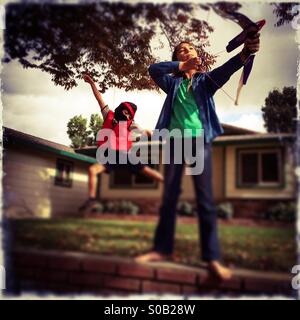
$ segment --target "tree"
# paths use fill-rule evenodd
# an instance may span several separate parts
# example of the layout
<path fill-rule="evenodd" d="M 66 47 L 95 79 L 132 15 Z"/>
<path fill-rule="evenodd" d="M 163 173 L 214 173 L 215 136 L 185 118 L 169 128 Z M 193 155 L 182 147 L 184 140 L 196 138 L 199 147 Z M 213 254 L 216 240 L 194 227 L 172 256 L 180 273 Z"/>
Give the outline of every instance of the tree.
<path fill-rule="evenodd" d="M 113 86 L 127 90 L 153 89 L 157 88 L 148 75 L 147 69 L 149 65 L 155 61 L 155 49 L 163 46 L 162 36 L 166 40 L 170 50 L 182 39 L 192 41 L 200 52 L 206 57 L 206 64 L 207 68 L 215 61 L 214 56 L 206 52 L 205 48 L 209 45 L 208 34 L 213 31 L 207 22 L 197 19 L 195 15 L 195 10 L 205 6 L 185 3 L 163 4 L 140 3 L 134 4 L 120 2 L 116 3 L 101 2 L 97 3 L 69 5 L 23 3 L 19 4 L 11 3 L 6 6 L 6 26 L 4 38 L 5 54 L 3 61 L 8 62 L 16 58 L 24 68 L 37 68 L 52 75 L 52 79 L 56 85 L 62 86 L 67 90 L 77 85 L 77 81 L 82 78 L 83 72 L 88 72 L 98 83 L 99 87 L 102 92 Z"/>
<path fill-rule="evenodd" d="M 96 114 L 92 114 L 90 118 L 89 127 L 91 131 L 92 135 L 92 144 L 96 143 L 97 134 L 98 132 L 101 128 L 103 124 L 103 119 L 99 116 L 101 115 Z"/>
<path fill-rule="evenodd" d="M 299 9 L 297 9 L 299 5 L 300 4 L 296 2 L 292 3 L 285 2 L 287 3 L 271 3 L 274 7 L 273 12 L 276 16 L 278 19 L 275 25 L 277 27 L 281 26 L 285 24 L 289 24 L 298 14 L 299 16 Z"/>
<path fill-rule="evenodd" d="M 67 128 L 68 128 L 67 133 L 69 137 L 72 142 L 71 147 L 76 148 L 87 146 L 88 138 L 91 132 L 88 130 L 87 125 L 87 119 L 81 115 L 79 116 L 75 116 L 68 121 Z"/>
<path fill-rule="evenodd" d="M 54 83 L 64 87 L 67 91 L 77 85 L 77 81 L 81 79 L 84 72 L 88 73 L 98 82 L 99 88 L 103 92 L 112 86 L 127 90 L 157 89 L 156 85 L 151 81 L 147 71 L 148 66 L 156 60 L 156 50 L 165 47 L 171 52 L 176 44 L 182 40 L 191 41 L 200 53 L 204 61 L 204 70 L 209 70 L 216 60 L 216 56 L 206 52 L 209 45 L 209 34 L 214 31 L 207 21 L 198 19 L 197 10 L 212 11 L 224 18 L 240 24 L 242 20 L 246 21 L 238 11 L 243 6 L 235 2 L 220 2 L 203 4 L 189 3 L 139 3 L 105 2 L 87 1 L 75 5 L 65 4 L 57 4 L 58 0 L 52 0 L 47 3 L 31 3 L 24 0 L 22 4 L 14 3 L 6 5 L 6 25 L 4 37 L 5 54 L 3 59 L 4 63 L 17 59 L 24 68 L 36 68 L 51 74 Z M 285 10 L 290 10 L 294 4 L 274 4 L 274 12 L 279 19 L 278 26 L 291 20 L 296 14 L 287 14 Z"/>
<path fill-rule="evenodd" d="M 72 117 L 69 121 L 67 125 L 67 133 L 72 143 L 70 147 L 77 148 L 93 145 L 97 144 L 96 143 L 96 139 L 98 131 L 102 128 L 103 121 L 99 114 L 92 114 L 90 118 L 89 126 L 87 119 L 81 115 Z"/>
<path fill-rule="evenodd" d="M 182 3 L 164 4 L 138 3 L 134 4 L 126 3 L 93 2 L 73 5 L 67 4 L 57 4 L 58 1 L 52 0 L 47 3 L 31 3 L 24 0 L 23 3 L 11 3 L 6 6 L 6 25 L 4 37 L 5 52 L 3 61 L 8 62 L 17 59 L 24 68 L 36 68 L 51 74 L 53 82 L 57 85 L 63 86 L 67 90 L 73 88 L 82 77 L 83 72 L 88 72 L 97 82 L 102 93 L 108 88 L 113 86 L 127 90 L 158 89 L 148 76 L 147 67 L 156 60 L 155 50 L 166 46 L 170 53 L 178 42 L 183 39 L 192 42 L 200 52 L 205 61 L 205 68 L 209 69 L 216 61 L 216 57 L 206 51 L 209 44 L 208 38 L 213 29 L 207 22 L 197 18 L 197 10 L 213 11 L 222 17 L 238 23 L 240 14 L 233 17 L 232 12 L 236 13 L 241 7 L 240 3 L 230 2 L 222 2 L 203 4 Z M 291 21 L 297 13 L 291 11 L 295 4 L 289 3 L 274 4 L 274 13 L 278 18 L 277 26 Z"/>
<path fill-rule="evenodd" d="M 265 126 L 268 132 L 283 133 L 296 133 L 297 102 L 296 93 L 296 88 L 292 87 L 284 87 L 281 93 L 278 89 L 270 92 L 268 96 L 265 100 L 265 106 L 262 107 L 263 117 L 265 122 Z"/>

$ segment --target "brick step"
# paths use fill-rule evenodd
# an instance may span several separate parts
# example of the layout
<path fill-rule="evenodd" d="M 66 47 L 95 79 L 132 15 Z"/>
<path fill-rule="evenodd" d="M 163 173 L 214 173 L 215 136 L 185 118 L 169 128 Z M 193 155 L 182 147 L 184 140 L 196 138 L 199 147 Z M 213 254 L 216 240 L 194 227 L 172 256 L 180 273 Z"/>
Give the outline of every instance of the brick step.
<path fill-rule="evenodd" d="M 211 293 L 235 295 L 246 294 L 265 294 L 269 295 L 282 294 L 289 296 L 293 295 L 291 284 L 292 274 L 268 272 L 257 272 L 250 270 L 235 269 L 233 278 L 229 281 L 222 282 L 211 276 L 207 271 L 204 264 L 198 268 L 167 262 L 141 264 L 135 263 L 132 259 L 75 252 L 64 252 L 51 250 L 47 251 L 22 249 L 13 251 L 13 264 L 15 271 L 14 276 L 18 283 L 21 292 L 31 291 L 40 292 L 91 294 L 142 294 L 146 293 L 187 295 L 203 295 Z"/>

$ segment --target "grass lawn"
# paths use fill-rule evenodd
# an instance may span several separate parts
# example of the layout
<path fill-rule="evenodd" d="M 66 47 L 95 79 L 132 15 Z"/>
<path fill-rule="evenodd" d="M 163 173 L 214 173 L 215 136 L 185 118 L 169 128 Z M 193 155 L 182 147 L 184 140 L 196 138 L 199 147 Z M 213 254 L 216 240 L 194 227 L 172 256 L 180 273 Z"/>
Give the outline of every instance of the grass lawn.
<path fill-rule="evenodd" d="M 50 249 L 85 252 L 100 254 L 132 257 L 151 248 L 156 223 L 151 222 L 108 220 L 76 219 L 54 219 L 50 220 L 17 220 L 13 222 L 16 246 L 44 249 Z M 219 225 L 219 234 L 224 262 L 239 268 L 246 268 L 260 270 L 285 271 L 290 272 L 291 267 L 296 263 L 296 256 L 295 233 L 294 228 L 235 226 L 237 225 Z M 178 223 L 177 225 L 174 257 L 177 262 L 193 265 L 199 264 L 200 252 L 198 242 L 198 225 Z"/>

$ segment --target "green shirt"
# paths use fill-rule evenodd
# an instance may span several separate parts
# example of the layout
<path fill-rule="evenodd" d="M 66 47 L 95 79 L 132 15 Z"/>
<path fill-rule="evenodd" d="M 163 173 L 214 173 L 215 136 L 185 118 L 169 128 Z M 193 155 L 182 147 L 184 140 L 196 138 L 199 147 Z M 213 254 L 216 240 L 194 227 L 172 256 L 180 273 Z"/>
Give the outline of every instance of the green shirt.
<path fill-rule="evenodd" d="M 194 97 L 191 85 L 188 91 L 189 79 L 184 79 L 180 85 L 175 98 L 169 128 L 170 131 L 176 128 L 181 130 L 182 136 L 187 137 L 195 137 L 201 135 L 202 131 L 199 132 L 199 129 L 203 129 L 202 123 L 199 117 L 199 110 Z M 190 131 L 184 133 L 184 129 L 190 129 Z"/>

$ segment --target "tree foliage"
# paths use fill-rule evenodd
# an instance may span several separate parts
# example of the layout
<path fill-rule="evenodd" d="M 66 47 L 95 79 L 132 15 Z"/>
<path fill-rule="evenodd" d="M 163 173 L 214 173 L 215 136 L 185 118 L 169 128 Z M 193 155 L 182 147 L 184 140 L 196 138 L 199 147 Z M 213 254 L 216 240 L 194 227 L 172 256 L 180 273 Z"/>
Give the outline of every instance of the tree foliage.
<path fill-rule="evenodd" d="M 25 1 L 21 3 L 11 3 L 6 6 L 6 26 L 4 40 L 5 53 L 3 61 L 8 62 L 16 58 L 24 68 L 37 68 L 50 74 L 55 85 L 63 86 L 67 90 L 73 88 L 82 77 L 83 72 L 88 72 L 97 82 L 102 93 L 111 86 L 128 90 L 158 89 L 148 75 L 147 69 L 150 64 L 156 61 L 156 51 L 166 46 L 170 53 L 178 42 L 185 40 L 192 42 L 205 60 L 205 68 L 209 69 L 215 61 L 215 56 L 207 52 L 209 45 L 209 34 L 214 30 L 207 22 L 198 18 L 197 10 L 213 11 L 222 17 L 238 21 L 227 13 L 236 12 L 240 9 L 241 5 L 235 2 L 221 2 L 204 4 L 178 3 L 167 4 L 161 3 L 153 4 L 149 3 L 93 2 L 73 5 L 69 4 L 58 4 L 53 0 L 46 3 L 32 3 Z M 273 3 L 274 13 L 278 17 L 277 26 L 290 22 L 297 13 L 291 11 L 295 3 Z"/>
<path fill-rule="evenodd" d="M 86 145 L 88 140 L 88 137 L 90 133 L 87 126 L 87 119 L 81 115 L 79 116 L 75 116 L 69 120 L 68 124 L 67 125 L 67 133 L 69 137 L 72 142 L 71 147 L 76 148 L 82 147 Z"/>
<path fill-rule="evenodd" d="M 295 133 L 296 129 L 297 106 L 296 88 L 292 87 L 284 87 L 281 93 L 278 89 L 270 92 L 268 96 L 265 100 L 265 106 L 262 107 L 263 117 L 265 122 L 265 126 L 268 132 L 283 133 Z"/>
<path fill-rule="evenodd" d="M 16 58 L 26 68 L 37 68 L 50 74 L 55 84 L 62 86 L 67 90 L 77 85 L 77 81 L 82 78 L 83 72 L 88 72 L 98 83 L 99 87 L 102 92 L 112 86 L 127 90 L 156 89 L 155 84 L 151 81 L 147 71 L 148 66 L 155 61 L 155 52 L 167 42 L 170 52 L 180 40 L 190 40 L 206 58 L 206 67 L 209 68 L 215 61 L 215 57 L 205 51 L 209 45 L 208 36 L 213 30 L 208 23 L 197 18 L 194 13 L 196 9 L 201 8 L 207 10 L 206 6 L 186 3 L 163 4 L 139 3 L 134 4 L 101 2 L 97 3 L 69 5 L 23 3 L 7 5 L 6 10 L 5 50 L 4 63 Z"/>
<path fill-rule="evenodd" d="M 101 129 L 103 122 L 102 118 L 97 114 L 92 114 L 90 118 L 89 125 L 86 118 L 81 115 L 72 117 L 69 121 L 67 125 L 67 133 L 72 143 L 70 147 L 77 148 L 83 147 L 89 145 L 96 145 L 96 137 L 99 130 Z"/>
<path fill-rule="evenodd" d="M 294 3 L 283 2 L 281 3 L 275 3 L 271 4 L 274 6 L 273 12 L 276 16 L 278 19 L 276 23 L 275 22 L 275 26 L 279 27 L 290 23 L 298 14 L 299 16 L 299 10 L 297 10 L 297 6 L 299 6 L 299 3 L 294 2 Z"/>
<path fill-rule="evenodd" d="M 92 114 L 90 118 L 89 127 L 91 131 L 92 137 L 92 143 L 95 143 L 96 141 L 98 131 L 100 130 L 103 124 L 103 119 L 97 114 Z"/>

